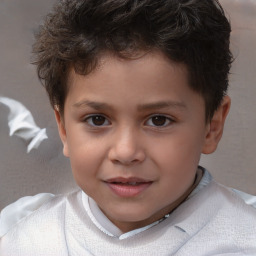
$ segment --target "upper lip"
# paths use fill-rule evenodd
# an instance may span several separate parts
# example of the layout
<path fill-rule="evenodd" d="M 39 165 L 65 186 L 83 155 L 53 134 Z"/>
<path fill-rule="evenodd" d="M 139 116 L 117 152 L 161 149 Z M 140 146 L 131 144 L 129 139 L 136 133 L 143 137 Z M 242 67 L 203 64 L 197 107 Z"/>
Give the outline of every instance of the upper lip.
<path fill-rule="evenodd" d="M 151 180 L 147 180 L 142 178 L 136 177 L 131 177 L 127 178 L 123 177 L 114 177 L 116 178 L 112 178 L 105 180 L 105 182 L 110 183 L 148 183 L 152 182 Z"/>

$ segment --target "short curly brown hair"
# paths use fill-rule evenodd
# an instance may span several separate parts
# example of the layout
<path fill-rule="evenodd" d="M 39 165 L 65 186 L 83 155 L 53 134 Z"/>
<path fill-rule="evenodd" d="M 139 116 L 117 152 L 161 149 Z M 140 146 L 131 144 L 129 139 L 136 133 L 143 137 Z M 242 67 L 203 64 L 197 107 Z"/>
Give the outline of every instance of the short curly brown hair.
<path fill-rule="evenodd" d="M 206 119 L 209 120 L 220 104 L 228 89 L 228 77 L 232 60 L 232 55 L 229 48 L 231 27 L 218 0 L 82 0 L 59 0 L 51 13 L 47 15 L 43 25 L 39 28 L 33 48 L 34 62 L 37 66 L 38 75 L 45 87 L 53 107 L 58 109 L 63 114 L 65 100 L 68 90 L 67 81 L 70 68 L 73 67 L 77 73 L 85 75 L 92 71 L 97 65 L 100 55 L 106 52 L 111 52 L 123 58 L 129 58 L 141 51 L 157 50 L 162 52 L 172 61 L 184 63 L 187 67 L 189 75 L 189 84 L 191 88 L 202 95 L 205 101 L 206 111 Z"/>

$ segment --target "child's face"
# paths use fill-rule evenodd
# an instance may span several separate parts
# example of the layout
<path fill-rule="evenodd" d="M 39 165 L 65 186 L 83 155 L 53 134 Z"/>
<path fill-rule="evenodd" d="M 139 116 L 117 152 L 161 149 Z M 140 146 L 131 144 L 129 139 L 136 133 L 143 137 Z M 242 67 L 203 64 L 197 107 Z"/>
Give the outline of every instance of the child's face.
<path fill-rule="evenodd" d="M 159 53 L 149 53 L 138 59 L 132 60 L 124 60 L 108 55 L 103 57 L 98 68 L 86 77 L 70 72 L 69 89 L 64 108 L 64 125 L 60 120 L 57 112 L 60 133 L 64 146 L 64 154 L 70 158 L 74 178 L 80 187 L 91 197 L 96 201 L 106 216 L 122 230 L 126 231 L 149 224 L 162 217 L 173 209 L 174 205 L 186 191 L 190 188 L 194 181 L 200 155 L 205 150 L 209 129 L 209 125 L 205 123 L 205 110 L 203 98 L 197 93 L 191 90 L 188 85 L 186 69 L 184 65 L 170 62 Z"/>

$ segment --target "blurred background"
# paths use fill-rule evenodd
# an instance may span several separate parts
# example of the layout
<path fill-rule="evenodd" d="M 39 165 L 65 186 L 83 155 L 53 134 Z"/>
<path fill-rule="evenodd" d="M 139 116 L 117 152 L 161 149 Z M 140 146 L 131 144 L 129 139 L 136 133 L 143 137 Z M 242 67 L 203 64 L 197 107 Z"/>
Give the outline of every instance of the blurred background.
<path fill-rule="evenodd" d="M 48 139 L 42 141 L 39 147 L 27 153 L 27 143 L 23 140 L 16 136 L 9 137 L 8 116 L 9 110 L 6 105 L 0 103 L 0 209 L 21 197 L 46 192 L 57 194 L 67 192 L 76 188 L 71 172 L 69 162 L 62 154 L 62 146 L 59 139 L 53 113 L 44 90 L 37 78 L 34 66 L 30 64 L 31 60 L 31 46 L 33 42 L 33 35 L 44 16 L 51 8 L 54 2 L 53 0 L 0 0 L 0 96 L 10 98 L 20 102 L 31 112 L 37 125 L 41 128 L 46 128 Z M 228 186 L 256 195 L 256 106 L 255 102 L 256 92 L 256 1 L 252 0 L 220 0 L 232 24 L 232 49 L 235 57 L 230 78 L 230 87 L 229 94 L 232 99 L 232 106 L 225 128 L 223 138 L 216 152 L 212 155 L 202 156 L 200 164 L 208 168 L 216 180 Z"/>

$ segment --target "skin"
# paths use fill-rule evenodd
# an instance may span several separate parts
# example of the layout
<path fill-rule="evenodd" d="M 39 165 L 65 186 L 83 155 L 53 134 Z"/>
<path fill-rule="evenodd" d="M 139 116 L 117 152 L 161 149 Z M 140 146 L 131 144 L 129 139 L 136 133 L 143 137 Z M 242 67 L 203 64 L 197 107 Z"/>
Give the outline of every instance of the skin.
<path fill-rule="evenodd" d="M 88 195 L 94 199 L 105 214 L 115 225 L 125 232 L 150 224 L 159 219 L 177 207 L 190 192 L 193 188 L 198 165 L 201 153 L 208 154 L 214 152 L 222 135 L 224 124 L 230 105 L 230 99 L 227 95 L 209 123 L 205 122 L 205 106 L 203 98 L 189 87 L 187 77 L 187 70 L 185 65 L 172 62 L 158 52 L 150 52 L 137 59 L 125 60 L 107 54 L 102 57 L 98 68 L 86 76 L 78 75 L 71 69 L 69 77 L 69 90 L 65 103 L 63 117 L 55 110 L 60 136 L 63 143 L 63 151 L 65 156 L 69 157 L 74 177 L 77 183 Z M 115 193 L 107 181 L 118 177 L 141 179 L 151 183 L 138 194 L 131 196 L 121 196 Z"/>

